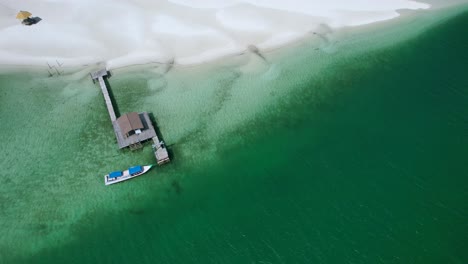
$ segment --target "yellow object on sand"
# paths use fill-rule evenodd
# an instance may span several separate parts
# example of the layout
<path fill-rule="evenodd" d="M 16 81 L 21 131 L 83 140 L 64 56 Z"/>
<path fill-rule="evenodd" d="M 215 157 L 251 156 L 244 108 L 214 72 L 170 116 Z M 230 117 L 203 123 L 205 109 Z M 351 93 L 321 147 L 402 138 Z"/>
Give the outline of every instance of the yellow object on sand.
<path fill-rule="evenodd" d="M 32 15 L 30 12 L 26 11 L 21 11 L 17 14 L 16 18 L 19 19 L 23 20 L 26 19 Z"/>

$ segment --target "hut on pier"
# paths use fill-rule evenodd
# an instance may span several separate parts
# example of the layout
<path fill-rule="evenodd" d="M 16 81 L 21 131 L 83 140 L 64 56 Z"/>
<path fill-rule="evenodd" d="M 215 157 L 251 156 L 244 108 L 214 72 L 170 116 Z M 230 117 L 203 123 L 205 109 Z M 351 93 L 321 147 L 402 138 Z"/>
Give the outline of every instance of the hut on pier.
<path fill-rule="evenodd" d="M 155 130 L 152 124 L 147 112 L 139 113 L 135 112 L 131 112 L 122 115 L 114 121 L 113 120 L 113 125 L 119 147 L 120 148 L 130 147 L 130 149 L 139 149 L 142 145 L 141 143 L 150 139 L 156 136 Z"/>

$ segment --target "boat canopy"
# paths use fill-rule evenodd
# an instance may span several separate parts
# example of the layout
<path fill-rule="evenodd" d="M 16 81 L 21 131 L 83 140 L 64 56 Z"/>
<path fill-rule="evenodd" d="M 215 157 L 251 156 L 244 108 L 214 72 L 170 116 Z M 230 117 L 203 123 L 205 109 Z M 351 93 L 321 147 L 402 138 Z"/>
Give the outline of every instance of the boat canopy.
<path fill-rule="evenodd" d="M 115 171 L 110 173 L 109 174 L 109 178 L 114 178 L 122 176 L 124 174 L 120 171 Z"/>
<path fill-rule="evenodd" d="M 136 166 L 129 168 L 129 174 L 132 175 L 139 173 L 143 171 L 143 167 L 141 166 Z"/>

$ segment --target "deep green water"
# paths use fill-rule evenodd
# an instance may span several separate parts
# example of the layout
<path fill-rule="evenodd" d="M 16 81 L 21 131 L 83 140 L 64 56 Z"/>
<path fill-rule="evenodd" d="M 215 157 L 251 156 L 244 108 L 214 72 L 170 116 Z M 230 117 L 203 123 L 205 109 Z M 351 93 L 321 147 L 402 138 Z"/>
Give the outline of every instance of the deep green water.
<path fill-rule="evenodd" d="M 468 14 L 464 13 L 433 28 L 410 40 L 368 53 L 360 53 L 324 66 L 319 79 L 312 73 L 294 77 L 285 73 L 294 89 L 278 90 L 266 88 L 239 93 L 243 82 L 256 84 L 255 75 L 248 82 L 238 76 L 243 72 L 220 69 L 216 75 L 191 81 L 157 78 L 150 82 L 129 80 L 115 74 L 110 81 L 120 111 L 149 110 L 159 114 L 156 119 L 176 158 L 172 164 L 124 184 L 104 188 L 100 175 L 113 169 L 152 160 L 149 148 L 137 153 L 116 151 L 102 98 L 83 73 L 78 82 L 61 89 L 61 98 L 50 87 L 66 86 L 67 80 L 55 79 L 53 86 L 50 79 L 0 76 L 2 124 L 0 134 L 9 152 L 2 152 L 0 188 L 1 207 L 0 263 L 467 263 L 468 227 L 468 38 L 466 32 Z M 272 104 L 248 100 L 258 95 L 272 95 Z M 25 103 L 8 103 L 27 94 L 33 96 Z M 189 90 L 188 86 L 213 87 L 218 86 L 231 88 Z M 167 93 L 176 93 L 177 98 L 166 103 L 157 98 L 168 98 Z M 48 184 L 27 177 L 31 174 L 49 180 Z M 315 69 L 312 63 L 302 65 L 302 72 Z M 163 112 L 177 104 L 185 110 Z M 138 94 L 143 94 L 152 99 L 142 99 Z M 17 130 L 21 137 L 12 135 Z M 202 156 L 196 156 L 198 147 Z"/>

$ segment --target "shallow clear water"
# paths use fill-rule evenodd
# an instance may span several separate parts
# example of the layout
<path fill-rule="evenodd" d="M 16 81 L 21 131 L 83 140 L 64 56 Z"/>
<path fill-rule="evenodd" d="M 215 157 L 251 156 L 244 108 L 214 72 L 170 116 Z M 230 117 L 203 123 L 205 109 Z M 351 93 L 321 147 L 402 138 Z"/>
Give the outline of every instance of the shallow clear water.
<path fill-rule="evenodd" d="M 364 39 L 368 34 L 351 36 L 349 42 L 305 42 L 290 50 L 268 55 L 267 62 L 248 54 L 228 61 L 199 67 L 167 69 L 161 66 L 136 71 L 116 69 L 109 81 L 120 112 L 153 111 L 157 123 L 174 156 L 173 163 L 126 183 L 104 188 L 102 175 L 112 170 L 154 162 L 149 145 L 139 152 L 118 151 L 102 97 L 85 72 L 50 79 L 41 73 L 0 75 L 0 135 L 2 142 L 0 184 L 0 262 L 11 263 L 113 263 L 117 262 L 172 263 L 465 263 L 468 259 L 463 246 L 467 244 L 468 136 L 468 80 L 466 69 L 468 39 L 464 32 L 468 17 L 467 13 L 437 25 L 414 38 L 404 39 L 412 30 L 389 30 Z M 411 23 L 413 31 L 422 31 L 422 23 Z"/>

